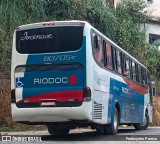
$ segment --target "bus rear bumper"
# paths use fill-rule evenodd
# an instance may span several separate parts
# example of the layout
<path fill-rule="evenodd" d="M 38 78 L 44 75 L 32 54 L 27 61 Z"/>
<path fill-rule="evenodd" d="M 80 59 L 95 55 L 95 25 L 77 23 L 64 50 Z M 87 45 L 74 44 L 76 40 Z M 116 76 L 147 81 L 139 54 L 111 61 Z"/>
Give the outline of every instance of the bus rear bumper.
<path fill-rule="evenodd" d="M 51 122 L 65 122 L 73 120 L 85 120 L 92 121 L 92 101 L 88 102 L 83 102 L 83 104 L 79 107 L 48 107 L 30 108 L 18 108 L 15 103 L 12 103 L 11 106 L 12 117 L 13 121 L 18 122 L 36 122 L 40 123 Z"/>

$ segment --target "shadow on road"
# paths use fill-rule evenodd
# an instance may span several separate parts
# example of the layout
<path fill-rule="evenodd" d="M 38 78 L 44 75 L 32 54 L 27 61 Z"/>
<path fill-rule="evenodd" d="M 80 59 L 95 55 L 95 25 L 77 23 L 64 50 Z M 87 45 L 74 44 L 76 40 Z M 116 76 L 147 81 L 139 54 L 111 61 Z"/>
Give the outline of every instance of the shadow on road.
<path fill-rule="evenodd" d="M 44 136 L 40 137 L 43 139 L 41 140 L 48 141 L 94 141 L 92 140 L 97 141 L 112 141 L 125 140 L 127 135 L 129 136 L 133 136 L 131 135 L 137 131 L 134 129 L 119 129 L 118 135 L 114 136 L 116 135 L 101 135 L 97 132 L 96 131 L 90 132 L 76 133 L 72 133 L 68 135 L 62 136 L 56 136 L 52 135 Z M 124 135 L 125 132 L 126 135 Z M 123 133 L 123 136 L 122 134 Z"/>
<path fill-rule="evenodd" d="M 118 134 L 125 133 L 129 133 L 127 134 L 132 133 L 138 132 L 137 131 L 137 130 L 133 128 L 126 128 L 128 129 L 122 128 L 124 129 L 119 129 L 118 132 Z"/>

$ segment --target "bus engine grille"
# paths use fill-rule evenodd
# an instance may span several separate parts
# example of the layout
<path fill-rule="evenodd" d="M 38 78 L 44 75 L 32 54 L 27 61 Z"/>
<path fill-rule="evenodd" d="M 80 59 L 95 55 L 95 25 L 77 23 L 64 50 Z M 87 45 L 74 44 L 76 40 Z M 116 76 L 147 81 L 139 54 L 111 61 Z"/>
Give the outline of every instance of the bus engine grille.
<path fill-rule="evenodd" d="M 102 119 L 102 104 L 94 104 L 94 114 L 93 118 L 96 119 Z"/>

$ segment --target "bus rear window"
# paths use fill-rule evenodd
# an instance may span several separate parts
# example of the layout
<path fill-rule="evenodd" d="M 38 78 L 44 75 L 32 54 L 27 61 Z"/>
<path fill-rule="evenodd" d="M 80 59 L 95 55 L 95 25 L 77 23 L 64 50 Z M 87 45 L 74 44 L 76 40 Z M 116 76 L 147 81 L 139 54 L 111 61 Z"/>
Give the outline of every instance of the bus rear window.
<path fill-rule="evenodd" d="M 59 52 L 71 51 L 75 51 L 81 48 L 83 40 L 83 27 L 85 26 L 60 26 L 58 27 L 53 27 L 41 28 L 31 29 L 19 31 L 16 32 L 16 48 L 19 53 L 24 54 L 46 53 Z"/>

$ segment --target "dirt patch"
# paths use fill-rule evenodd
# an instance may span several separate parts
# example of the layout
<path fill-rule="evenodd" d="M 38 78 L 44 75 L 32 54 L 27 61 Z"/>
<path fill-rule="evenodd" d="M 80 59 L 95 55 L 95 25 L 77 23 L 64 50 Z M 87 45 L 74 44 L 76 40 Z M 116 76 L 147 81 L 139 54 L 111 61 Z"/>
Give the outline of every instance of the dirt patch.
<path fill-rule="evenodd" d="M 12 123 L 11 114 L 11 109 L 10 104 L 11 104 L 10 89 L 10 80 L 5 79 L 1 79 L 0 82 L 0 124 L 7 123 Z"/>
<path fill-rule="evenodd" d="M 19 124 L 12 121 L 11 112 L 11 96 L 10 91 L 11 93 L 10 84 L 10 80 L 5 79 L 1 79 L 0 82 L 0 131 L 19 131 L 36 130 L 44 130 L 46 129 L 45 126 L 30 126 L 22 124 Z"/>
<path fill-rule="evenodd" d="M 160 96 L 154 96 L 153 99 L 153 121 L 152 125 L 156 126 L 160 126 Z"/>

